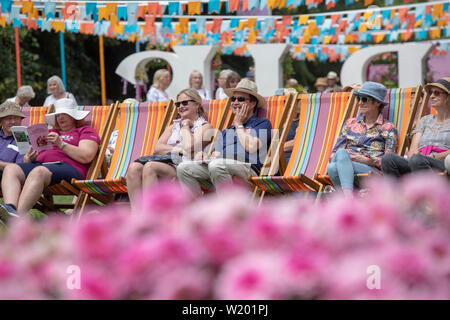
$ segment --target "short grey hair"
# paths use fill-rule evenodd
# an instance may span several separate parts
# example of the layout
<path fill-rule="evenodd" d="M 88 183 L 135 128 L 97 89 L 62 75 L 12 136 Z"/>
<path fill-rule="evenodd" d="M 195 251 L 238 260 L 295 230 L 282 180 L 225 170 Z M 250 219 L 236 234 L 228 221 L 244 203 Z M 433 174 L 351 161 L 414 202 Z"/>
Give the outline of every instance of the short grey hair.
<path fill-rule="evenodd" d="M 34 98 L 35 97 L 35 93 L 32 87 L 28 85 L 26 85 L 18 88 L 16 95 L 18 97 L 21 99 L 27 99 L 29 98 L 30 100 Z"/>
<path fill-rule="evenodd" d="M 50 94 L 52 93 L 49 90 L 49 85 L 51 82 L 55 82 L 57 85 L 59 89 L 60 94 L 61 93 L 65 92 L 65 88 L 63 82 L 61 78 L 55 75 L 51 77 L 47 80 L 47 93 Z"/>

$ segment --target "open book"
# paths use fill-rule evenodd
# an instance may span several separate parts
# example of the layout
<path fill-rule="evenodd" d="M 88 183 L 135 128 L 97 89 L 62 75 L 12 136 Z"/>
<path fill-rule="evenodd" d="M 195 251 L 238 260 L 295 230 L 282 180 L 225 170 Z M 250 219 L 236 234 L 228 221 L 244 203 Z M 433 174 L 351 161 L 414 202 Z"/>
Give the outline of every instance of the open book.
<path fill-rule="evenodd" d="M 43 123 L 25 127 L 27 126 L 15 126 L 11 127 L 12 132 L 17 144 L 18 149 L 20 154 L 26 154 L 30 147 L 39 152 L 45 150 L 52 149 L 52 143 L 47 141 L 47 136 L 49 132 L 47 123 Z"/>

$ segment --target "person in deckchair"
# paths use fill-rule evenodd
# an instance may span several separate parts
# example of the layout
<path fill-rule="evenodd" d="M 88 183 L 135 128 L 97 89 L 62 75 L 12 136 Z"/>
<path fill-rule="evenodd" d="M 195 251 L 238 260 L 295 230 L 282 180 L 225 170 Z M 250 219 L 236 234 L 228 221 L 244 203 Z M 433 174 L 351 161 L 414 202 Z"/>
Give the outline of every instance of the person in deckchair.
<path fill-rule="evenodd" d="M 90 165 L 98 151 L 100 139 L 95 130 L 91 127 L 84 125 L 84 119 L 90 112 L 78 110 L 72 99 L 63 98 L 56 101 L 54 105 L 55 112 L 45 115 L 45 121 L 54 127 L 48 132 L 47 141 L 52 142 L 52 149 L 44 150 L 39 153 L 31 148 L 24 157 L 24 163 L 6 165 L 3 172 L 2 189 L 5 204 L 0 204 L 0 218 L 5 220 L 9 217 L 28 212 L 36 203 L 47 186 L 57 184 L 64 180 L 70 182 L 72 178 L 84 179 Z"/>
<path fill-rule="evenodd" d="M 359 113 L 356 118 L 348 119 L 344 124 L 332 152 L 327 170 L 329 176 L 332 182 L 335 187 L 341 187 L 345 194 L 351 194 L 354 187 L 354 174 L 374 172 L 373 173 L 379 174 L 381 170 L 380 162 L 383 155 L 387 153 L 395 153 L 397 148 L 398 140 L 398 133 L 393 123 L 387 121 L 382 114 L 382 110 L 387 103 L 384 101 L 387 91 L 386 87 L 380 83 L 372 82 L 365 82 L 359 91 L 353 91 L 359 104 Z"/>
<path fill-rule="evenodd" d="M 127 174 L 127 187 L 132 209 L 136 203 L 139 193 L 143 188 L 155 183 L 159 179 L 171 179 L 176 178 L 176 167 L 180 161 L 184 161 L 188 159 L 192 159 L 194 154 L 207 146 L 211 141 L 213 130 L 212 126 L 207 122 L 204 110 L 202 106 L 202 99 L 196 90 L 189 88 L 181 91 L 177 96 L 175 104 L 178 109 L 179 118 L 174 120 L 174 123 L 167 127 L 162 134 L 155 146 L 154 152 L 155 156 L 145 157 L 141 157 L 131 164 Z"/>
<path fill-rule="evenodd" d="M 179 181 L 196 195 L 202 195 L 201 183 L 205 181 L 214 185 L 219 192 L 222 185 L 232 182 L 233 176 L 247 181 L 250 176 L 258 175 L 264 161 L 271 138 L 271 122 L 265 118 L 257 118 L 255 114 L 256 108 L 265 105 L 265 99 L 257 93 L 257 87 L 255 83 L 247 79 L 242 79 L 236 88 L 229 88 L 224 91 L 230 98 L 232 111 L 235 116 L 233 125 L 223 131 L 215 145 L 215 150 L 210 157 L 201 152 L 196 154 L 196 162 L 184 162 L 177 166 L 177 173 Z"/>
<path fill-rule="evenodd" d="M 420 170 L 432 170 L 442 172 L 445 170 L 444 160 L 450 153 L 450 76 L 425 85 L 425 89 L 430 96 L 431 105 L 437 112 L 437 114 L 430 114 L 421 118 L 412 133 L 413 135 L 410 147 L 408 153 L 408 159 L 403 158 L 394 154 L 385 155 L 381 162 L 383 173 L 399 177 L 404 174 Z"/>

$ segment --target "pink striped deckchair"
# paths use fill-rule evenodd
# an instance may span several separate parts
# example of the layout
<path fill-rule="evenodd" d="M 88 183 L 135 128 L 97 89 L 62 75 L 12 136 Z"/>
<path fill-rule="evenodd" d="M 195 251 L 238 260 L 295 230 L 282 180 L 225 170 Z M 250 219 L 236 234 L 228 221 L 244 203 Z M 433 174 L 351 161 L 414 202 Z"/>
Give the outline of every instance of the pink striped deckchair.
<path fill-rule="evenodd" d="M 299 124 L 299 128 L 295 137 L 292 155 L 283 176 L 267 176 L 251 177 L 249 181 L 262 190 L 274 194 L 284 193 L 296 191 L 319 191 L 321 185 L 310 178 L 322 166 L 326 166 L 328 160 L 328 156 L 333 146 L 339 130 L 339 125 L 345 115 L 347 106 L 349 104 L 350 93 L 344 92 L 337 93 L 313 94 L 303 94 L 299 95 L 300 111 Z"/>
<path fill-rule="evenodd" d="M 104 175 L 106 172 L 106 163 L 104 160 L 104 153 L 108 143 L 112 130 L 113 130 L 118 109 L 118 101 L 115 105 L 97 106 L 78 106 L 79 110 L 91 111 L 85 119 L 85 124 L 93 127 L 99 135 L 101 142 L 97 155 L 92 162 L 88 171 L 87 177 L 97 177 L 101 169 Z M 60 203 L 55 202 L 53 196 L 58 195 L 80 195 L 79 190 L 66 181 L 62 181 L 61 183 L 48 187 L 44 192 L 44 196 L 41 197 L 36 206 L 36 207 L 42 211 L 60 211 L 60 209 L 74 208 L 74 204 Z M 76 204 L 75 207 L 80 199 L 79 196 Z"/>
<path fill-rule="evenodd" d="M 116 145 L 111 162 L 110 167 L 104 179 L 76 180 L 71 181 L 73 185 L 84 192 L 95 197 L 95 198 L 103 203 L 107 203 L 111 198 L 103 196 L 106 195 L 127 192 L 125 176 L 131 163 L 140 156 L 152 154 L 157 141 L 164 128 L 161 125 L 169 122 L 164 119 L 171 113 L 173 106 L 173 100 L 167 102 L 139 103 L 120 106 L 120 117 L 116 125 L 119 132 Z"/>
<path fill-rule="evenodd" d="M 408 137 L 413 125 L 415 115 L 419 108 L 418 104 L 420 97 L 422 86 L 420 86 L 413 88 L 403 88 L 389 89 L 385 100 L 389 103 L 383 110 L 384 117 L 394 124 L 398 131 L 399 137 L 397 153 L 402 156 L 405 154 L 408 143 Z M 315 179 L 324 185 L 332 185 L 331 181 L 326 174 L 326 166 L 321 166 L 315 175 Z M 348 118 L 355 117 L 358 111 L 357 103 Z M 367 174 L 358 174 L 357 177 L 361 178 L 369 175 Z M 342 121 L 345 122 L 346 118 Z"/>

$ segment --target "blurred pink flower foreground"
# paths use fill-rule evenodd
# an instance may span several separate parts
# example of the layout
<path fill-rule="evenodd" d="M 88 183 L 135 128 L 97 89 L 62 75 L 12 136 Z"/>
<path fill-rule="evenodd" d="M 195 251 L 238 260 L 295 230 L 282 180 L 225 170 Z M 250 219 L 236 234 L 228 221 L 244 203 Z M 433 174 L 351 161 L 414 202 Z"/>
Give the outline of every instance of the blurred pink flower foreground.
<path fill-rule="evenodd" d="M 248 190 L 231 187 L 225 195 L 212 195 L 194 201 L 175 184 L 161 184 L 145 192 L 138 212 L 130 213 L 128 209 L 117 207 L 104 208 L 99 214 L 86 215 L 78 225 L 65 217 L 54 217 L 38 222 L 26 218 L 16 219 L 0 237 L 0 299 L 450 299 L 450 187 L 445 178 L 430 175 L 409 177 L 397 183 L 375 177 L 368 182 L 368 198 L 344 198 L 337 195 L 318 201 L 298 196 L 270 198 L 259 207 L 252 203 Z"/>

